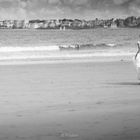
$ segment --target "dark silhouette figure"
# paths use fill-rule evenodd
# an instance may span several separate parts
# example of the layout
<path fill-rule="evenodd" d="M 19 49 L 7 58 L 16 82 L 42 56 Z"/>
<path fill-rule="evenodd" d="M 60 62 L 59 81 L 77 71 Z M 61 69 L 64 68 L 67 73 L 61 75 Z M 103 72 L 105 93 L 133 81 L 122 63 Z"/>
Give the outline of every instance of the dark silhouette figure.
<path fill-rule="evenodd" d="M 140 42 L 138 40 L 137 47 L 138 45 L 138 50 L 135 56 L 135 61 L 137 57 L 140 52 Z"/>

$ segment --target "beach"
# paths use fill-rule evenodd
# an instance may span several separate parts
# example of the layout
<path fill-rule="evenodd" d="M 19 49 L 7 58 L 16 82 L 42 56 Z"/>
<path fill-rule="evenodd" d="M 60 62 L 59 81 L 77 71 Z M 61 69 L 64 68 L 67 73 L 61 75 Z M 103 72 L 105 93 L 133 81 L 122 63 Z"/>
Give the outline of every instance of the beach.
<path fill-rule="evenodd" d="M 0 65 L 0 104 L 1 108 L 0 115 L 0 140 L 64 140 L 68 139 L 77 140 L 140 140 L 140 113 L 139 109 L 140 103 L 140 83 L 137 79 L 136 71 L 132 62 L 133 61 L 109 61 L 105 62 L 100 62 L 60 63 L 44 64 L 46 63 L 41 64 L 7 65 Z"/>

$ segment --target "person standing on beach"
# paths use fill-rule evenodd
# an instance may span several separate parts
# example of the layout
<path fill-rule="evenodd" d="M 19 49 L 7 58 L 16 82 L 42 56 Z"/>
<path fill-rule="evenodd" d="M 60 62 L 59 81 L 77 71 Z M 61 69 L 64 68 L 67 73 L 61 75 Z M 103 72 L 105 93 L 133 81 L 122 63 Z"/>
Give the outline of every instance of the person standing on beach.
<path fill-rule="evenodd" d="M 140 50 L 140 41 L 137 42 L 138 50 L 134 58 L 134 62 L 135 68 L 136 66 L 138 80 L 140 80 L 140 54 L 139 56 Z"/>
<path fill-rule="evenodd" d="M 138 50 L 135 56 L 135 60 L 136 60 L 138 55 L 140 52 L 140 41 L 137 42 Z"/>

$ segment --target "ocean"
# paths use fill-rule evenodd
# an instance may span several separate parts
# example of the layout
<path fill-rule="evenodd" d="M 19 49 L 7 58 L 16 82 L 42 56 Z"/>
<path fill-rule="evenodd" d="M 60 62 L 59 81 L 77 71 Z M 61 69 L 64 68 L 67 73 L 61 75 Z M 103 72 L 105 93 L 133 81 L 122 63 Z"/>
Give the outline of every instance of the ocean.
<path fill-rule="evenodd" d="M 33 30 L 27 29 L 29 30 L 23 29 L 24 30 L 18 29 L 14 30 L 10 29 L 0 29 L 0 63 L 12 61 L 26 60 L 27 61 L 40 61 L 44 60 L 50 62 L 57 61 L 74 60 L 72 61 L 78 60 L 82 60 L 82 61 L 86 60 L 90 58 L 91 61 L 94 57 L 103 56 L 103 57 L 110 56 L 120 56 L 124 55 L 129 56 L 133 56 L 137 50 L 137 41 L 140 40 L 139 36 L 140 32 L 140 29 L 129 28 L 107 29 L 97 28 L 99 29 L 85 30 L 67 30 L 63 31 L 57 30 Z"/>

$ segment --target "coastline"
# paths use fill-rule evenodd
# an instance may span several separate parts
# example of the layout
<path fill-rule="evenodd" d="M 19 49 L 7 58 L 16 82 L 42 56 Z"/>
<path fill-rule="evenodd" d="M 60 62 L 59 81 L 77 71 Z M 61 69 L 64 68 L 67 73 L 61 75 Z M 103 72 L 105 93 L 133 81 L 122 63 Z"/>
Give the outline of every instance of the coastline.
<path fill-rule="evenodd" d="M 15 54 L 16 53 L 11 54 L 13 53 L 5 54 L 1 55 L 0 61 L 0 65 L 22 65 L 39 64 L 49 64 L 73 63 L 82 63 L 95 62 L 93 63 L 100 62 L 108 62 L 125 61 L 133 61 L 133 56 L 134 58 L 135 53 L 130 52 L 126 53 L 118 52 L 116 54 L 115 50 L 114 52 L 99 52 L 101 51 L 94 53 L 96 52 L 84 51 L 77 52 L 75 51 L 72 51 L 68 52 L 30 52 L 19 52 Z"/>

